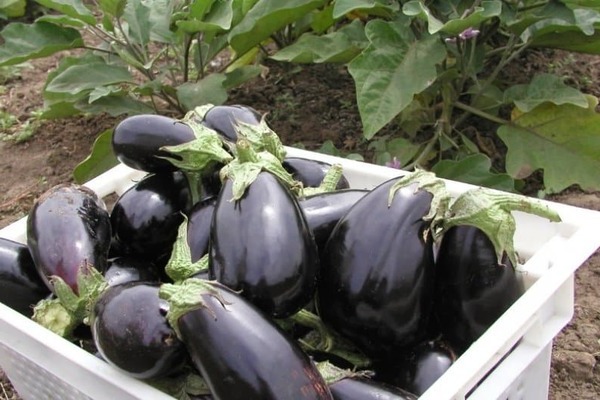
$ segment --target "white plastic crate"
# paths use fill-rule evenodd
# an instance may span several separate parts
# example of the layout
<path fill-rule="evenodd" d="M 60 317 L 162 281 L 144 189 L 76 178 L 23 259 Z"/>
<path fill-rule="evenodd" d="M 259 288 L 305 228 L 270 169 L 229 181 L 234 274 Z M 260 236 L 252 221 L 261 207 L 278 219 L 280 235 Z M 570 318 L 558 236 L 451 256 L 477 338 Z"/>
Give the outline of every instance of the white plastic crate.
<path fill-rule="evenodd" d="M 527 290 L 515 304 L 476 342 L 455 363 L 420 399 L 547 399 L 548 393 L 552 340 L 573 316 L 574 302 L 574 273 L 600 245 L 600 212 L 547 202 L 562 218 L 562 223 L 552 223 L 535 216 L 515 212 L 517 227 L 515 240 L 516 250 L 527 260 L 519 269 Z M 6 373 L 20 395 L 26 399 L 120 399 L 158 400 L 172 398 L 142 382 L 122 374 L 91 354 L 45 329 L 18 313 L 0 303 L 0 366 Z M 288 155 L 306 157 L 343 165 L 345 174 L 353 188 L 371 188 L 386 180 L 405 173 L 399 170 L 343 159 L 297 149 L 288 148 Z M 113 193 L 121 194 L 137 180 L 144 176 L 142 172 L 120 165 L 86 184 L 103 197 Z M 0 231 L 0 236 L 22 242 L 26 240 L 25 218 Z M 448 188 L 455 196 L 473 186 L 447 180 Z"/>

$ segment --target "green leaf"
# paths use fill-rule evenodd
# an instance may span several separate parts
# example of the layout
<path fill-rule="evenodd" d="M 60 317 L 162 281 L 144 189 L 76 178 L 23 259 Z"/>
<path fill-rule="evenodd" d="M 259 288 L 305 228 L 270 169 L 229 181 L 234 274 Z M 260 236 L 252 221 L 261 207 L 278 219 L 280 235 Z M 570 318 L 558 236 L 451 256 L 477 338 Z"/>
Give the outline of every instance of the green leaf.
<path fill-rule="evenodd" d="M 0 18 L 3 14 L 8 18 L 15 18 L 24 16 L 26 11 L 26 0 L 0 0 Z"/>
<path fill-rule="evenodd" d="M 305 33 L 293 44 L 282 49 L 271 57 L 278 61 L 285 61 L 299 63 L 322 63 L 326 62 L 337 63 L 346 63 L 350 61 L 360 53 L 369 44 L 364 33 L 364 27 L 361 21 L 356 20 L 351 23 L 339 29 L 328 34 L 319 36 L 311 33 Z"/>
<path fill-rule="evenodd" d="M 42 119 L 55 119 L 64 118 L 76 115 L 82 112 L 74 106 L 73 102 L 66 102 L 55 102 L 51 104 L 45 105 L 45 106 L 40 117 Z"/>
<path fill-rule="evenodd" d="M 228 96 L 224 84 L 226 80 L 226 76 L 223 74 L 214 73 L 207 76 L 203 79 L 195 83 L 191 82 L 185 83 L 181 85 L 177 88 L 177 96 L 179 101 L 187 111 L 194 109 L 195 107 L 210 103 L 211 104 L 218 105 L 222 104 L 226 101 Z"/>
<path fill-rule="evenodd" d="M 531 41 L 535 46 L 537 40 L 541 40 L 543 36 L 549 34 L 553 35 L 572 31 L 579 32 L 587 36 L 591 36 L 595 34 L 597 25 L 600 24 L 600 12 L 590 9 L 570 9 L 562 4 L 553 2 L 548 4 L 544 9 L 547 17 L 530 25 L 521 35 L 521 39 L 525 42 Z"/>
<path fill-rule="evenodd" d="M 46 88 L 48 92 L 73 94 L 73 95 L 81 92 L 95 89 L 100 86 L 111 85 L 126 82 L 131 82 L 132 78 L 127 68 L 115 65 L 95 63 L 91 65 L 73 65 L 58 75 L 50 82 Z"/>
<path fill-rule="evenodd" d="M 35 22 L 46 22 L 62 26 L 66 26 L 80 29 L 86 26 L 86 24 L 80 20 L 75 18 L 70 17 L 62 14 L 56 15 L 52 15 L 48 14 L 40 17 Z"/>
<path fill-rule="evenodd" d="M 178 27 L 188 33 L 207 32 L 215 32 L 228 31 L 232 25 L 234 15 L 231 1 L 218 1 L 213 4 L 208 13 L 202 15 L 202 17 L 198 17 L 188 20 L 178 22 Z"/>
<path fill-rule="evenodd" d="M 163 43 L 170 43 L 174 40 L 174 34 L 171 30 L 171 20 L 174 10 L 174 1 L 170 0 L 155 0 L 146 2 L 146 4 L 150 11 L 149 21 L 150 25 L 150 40 L 151 40 Z"/>
<path fill-rule="evenodd" d="M 229 34 L 229 42 L 231 46 L 237 53 L 242 54 L 246 52 L 266 39 L 275 32 L 289 24 L 302 18 L 309 12 L 326 4 L 327 0 L 259 0 L 248 12 L 240 22 L 233 28 Z"/>
<path fill-rule="evenodd" d="M 262 68 L 256 65 L 249 65 L 247 66 L 239 67 L 225 74 L 226 78 L 223 82 L 223 86 L 225 89 L 229 89 L 237 87 L 246 82 L 260 75 Z"/>
<path fill-rule="evenodd" d="M 363 133 L 366 139 L 370 138 L 413 101 L 413 96 L 429 87 L 437 77 L 436 65 L 442 62 L 446 55 L 445 47 L 436 36 L 423 36 L 420 40 L 415 39 L 407 25 L 397 21 L 387 22 L 379 20 L 372 20 L 366 26 L 366 33 L 371 44 L 350 63 L 348 69 L 354 79 L 357 93 L 357 101 L 363 125 Z"/>
<path fill-rule="evenodd" d="M 145 103 L 129 96 L 121 95 L 120 96 L 113 95 L 100 98 L 91 103 L 90 104 L 87 100 L 76 103 L 75 106 L 81 111 L 95 114 L 106 113 L 112 116 L 119 116 L 124 114 L 131 115 L 152 113 L 156 112 L 152 107 Z"/>
<path fill-rule="evenodd" d="M 498 129 L 498 134 L 507 146 L 506 167 L 508 173 L 515 178 L 523 178 L 528 176 L 534 171 L 541 168 L 544 172 L 544 183 L 547 193 L 556 193 L 573 184 L 579 184 L 583 190 L 600 190 L 600 181 L 598 173 L 600 169 L 600 114 L 595 110 L 599 100 L 592 96 L 588 96 L 589 107 L 583 108 L 569 104 L 556 105 L 551 103 L 545 103 L 526 113 L 522 113 L 517 110 L 513 111 L 513 124 L 503 126 Z"/>
<path fill-rule="evenodd" d="M 434 16 L 426 5 L 421 1 L 413 0 L 408 2 L 403 5 L 402 12 L 406 15 L 411 17 L 415 16 L 427 22 L 428 26 L 428 32 L 431 34 L 435 33 L 439 31 L 443 28 L 443 22 L 438 19 Z"/>
<path fill-rule="evenodd" d="M 88 92 L 81 92 L 74 95 L 66 93 L 57 93 L 46 91 L 47 86 L 59 75 L 61 74 L 69 68 L 76 65 L 87 65 L 91 68 L 97 64 L 105 64 L 104 60 L 101 56 L 93 54 L 92 52 L 86 52 L 81 55 L 75 57 L 64 57 L 61 59 L 57 68 L 49 72 L 45 83 L 43 95 L 46 109 L 56 103 L 74 103 L 85 98 Z"/>
<path fill-rule="evenodd" d="M 511 192 L 515 192 L 514 181 L 508 174 L 490 172 L 491 160 L 484 154 L 479 153 L 467 156 L 459 160 L 442 160 L 433 166 L 431 171 L 441 178 L 459 181 L 475 185 Z"/>
<path fill-rule="evenodd" d="M 3 38 L 5 43 L 0 48 L 0 66 L 13 65 L 18 64 L 31 59 L 45 57 L 63 50 L 82 47 L 84 43 L 78 31 L 74 29 L 61 27 L 47 22 L 38 22 L 28 25 L 14 22 L 7 25 L 0 34 Z"/>
<path fill-rule="evenodd" d="M 116 18 L 120 18 L 123 15 L 127 1 L 128 0 L 96 0 L 99 7 L 104 13 Z"/>
<path fill-rule="evenodd" d="M 578 90 L 569 86 L 564 83 L 562 78 L 551 74 L 540 74 L 535 76 L 529 84 L 516 85 L 506 90 L 504 94 L 504 101 L 507 103 L 513 102 L 518 107 L 520 111 L 529 112 L 539 105 L 548 102 L 558 105 L 565 104 L 572 104 L 581 107 L 588 108 L 588 100 L 586 96 Z"/>
<path fill-rule="evenodd" d="M 78 19 L 89 25 L 96 25 L 96 19 L 93 14 L 92 11 L 85 6 L 83 1 L 77 0 L 37 0 L 35 1 L 43 6 L 60 12 L 70 17 Z"/>
<path fill-rule="evenodd" d="M 143 46 L 147 45 L 150 40 L 150 9 L 143 0 L 128 0 L 124 12 L 123 17 L 127 24 L 127 33 L 130 39 Z"/>
<path fill-rule="evenodd" d="M 96 139 L 93 145 L 91 153 L 88 157 L 76 166 L 73 172 L 73 175 L 76 182 L 82 184 L 88 181 L 113 167 L 119 163 L 112 150 L 111 137 L 112 139 L 112 130 L 108 129 L 101 133 Z"/>
<path fill-rule="evenodd" d="M 92 103 L 103 97 L 110 96 L 119 95 L 123 93 L 123 91 L 120 87 L 112 85 L 105 86 L 100 86 L 94 89 L 89 93 L 88 98 L 88 103 Z"/>
<path fill-rule="evenodd" d="M 594 54 L 600 54 L 600 30 L 595 32 L 593 35 L 586 35 L 579 31 L 575 30 L 571 31 L 551 32 L 535 38 L 532 42 L 532 46 L 560 49 L 575 52 Z"/>
<path fill-rule="evenodd" d="M 398 2 L 385 0 L 337 0 L 334 2 L 333 17 L 337 19 L 341 18 L 350 13 L 355 12 L 359 12 L 382 17 L 391 17 L 393 13 L 399 10 Z"/>

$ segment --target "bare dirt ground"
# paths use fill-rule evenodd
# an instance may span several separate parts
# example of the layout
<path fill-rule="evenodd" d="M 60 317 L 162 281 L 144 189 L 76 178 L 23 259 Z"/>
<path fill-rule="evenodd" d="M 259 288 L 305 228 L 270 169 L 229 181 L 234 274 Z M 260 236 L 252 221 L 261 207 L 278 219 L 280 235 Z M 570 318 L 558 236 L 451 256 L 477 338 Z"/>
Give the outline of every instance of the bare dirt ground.
<path fill-rule="evenodd" d="M 307 68 L 289 68 L 279 69 L 233 93 L 229 102 L 250 105 L 262 112 L 268 112 L 271 125 L 280 135 L 285 144 L 303 143 L 309 149 L 318 148 L 325 140 L 332 140 L 338 147 L 358 152 L 362 148 L 359 117 L 354 104 L 354 91 L 351 79 L 340 66 L 318 66 Z M 93 142 L 99 133 L 114 126 L 119 120 L 105 115 L 41 122 L 31 139 L 18 145 L 10 141 L 0 142 L 0 228 L 26 215 L 36 197 L 55 184 L 71 181 L 73 168 L 89 154 Z M 600 253 L 596 252 L 579 270 L 576 275 L 575 316 L 572 321 L 555 340 L 551 370 L 550 399 L 600 399 L 600 374 L 597 365 L 600 349 Z M 4 82 L 0 82 L 0 110 L 16 117 L 19 123 L 23 123 L 42 106 L 41 93 L 46 73 L 56 66 L 57 58 L 37 61 L 16 71 Z M 598 58 L 583 57 L 579 59 L 556 62 L 554 68 L 559 68 L 577 84 L 582 76 L 590 76 L 590 64 L 595 63 L 596 78 L 600 69 Z M 586 193 L 572 189 L 552 199 L 580 207 L 600 210 L 600 193 Z M 18 399 L 9 382 L 0 370 L 0 399 Z M 541 59 L 538 66 L 533 62 L 528 67 L 532 73 L 548 67 L 547 60 Z M 588 83 L 588 90 L 600 98 L 600 88 Z M 5 133 L 11 133 L 14 128 L 5 128 Z"/>

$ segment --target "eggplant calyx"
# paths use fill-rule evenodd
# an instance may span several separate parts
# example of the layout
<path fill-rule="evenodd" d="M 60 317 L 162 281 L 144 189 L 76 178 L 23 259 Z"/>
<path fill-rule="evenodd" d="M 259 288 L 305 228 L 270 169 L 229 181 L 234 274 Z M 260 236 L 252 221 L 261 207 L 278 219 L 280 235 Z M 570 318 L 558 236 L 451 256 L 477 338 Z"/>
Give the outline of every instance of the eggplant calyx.
<path fill-rule="evenodd" d="M 519 211 L 536 215 L 554 222 L 560 222 L 561 219 L 557 212 L 553 210 L 538 200 L 521 195 L 502 192 L 498 192 L 483 188 L 476 188 L 468 191 L 459 196 L 451 205 L 447 213 L 440 222 L 439 236 L 452 227 L 459 225 L 468 225 L 477 227 L 485 233 L 494 245 L 498 262 L 501 266 L 504 253 L 516 268 L 518 261 L 518 256 L 514 248 L 513 240 L 516 228 L 516 223 L 511 211 Z"/>
<path fill-rule="evenodd" d="M 248 123 L 241 121 L 235 121 L 234 128 L 236 131 L 238 139 L 243 139 L 249 142 L 252 148 L 257 152 L 266 151 L 276 157 L 281 163 L 286 155 L 286 151 L 279 137 L 268 125 L 264 116 L 263 116 L 258 124 Z M 236 148 L 232 149 L 232 150 L 235 155 L 237 151 Z"/>
<path fill-rule="evenodd" d="M 167 160 L 180 169 L 186 171 L 205 171 L 207 167 L 215 163 L 226 163 L 232 160 L 232 156 L 223 146 L 223 142 L 217 132 L 201 124 L 194 121 L 187 121 L 188 126 L 192 129 L 196 137 L 194 140 L 177 145 L 160 147 L 160 150 L 165 151 L 173 156 L 169 156 L 159 157 Z"/>
<path fill-rule="evenodd" d="M 236 201 L 242 198 L 246 190 L 256 179 L 261 171 L 266 171 L 274 175 L 289 189 L 296 192 L 301 187 L 298 182 L 294 180 L 291 174 L 284 169 L 279 159 L 275 156 L 267 151 L 257 152 L 252 146 L 250 142 L 245 139 L 239 138 L 236 146 L 236 150 L 237 157 L 221 169 L 220 174 L 221 180 L 231 179 L 233 183 L 233 196 L 231 201 Z"/>
<path fill-rule="evenodd" d="M 351 378 L 364 378 L 368 379 L 372 378 L 374 372 L 366 370 L 358 371 L 353 371 L 335 366 L 335 365 L 328 361 L 316 362 L 316 366 L 320 374 L 328 385 L 332 385 L 333 384 L 344 379 Z"/>
<path fill-rule="evenodd" d="M 159 290 L 159 297 L 165 300 L 169 303 L 169 309 L 166 316 L 170 325 L 175 331 L 179 339 L 183 339 L 178 325 L 178 321 L 181 317 L 189 312 L 197 310 L 205 310 L 213 316 L 216 315 L 203 300 L 203 296 L 207 295 L 215 297 L 224 308 L 230 304 L 221 295 L 216 287 L 224 287 L 217 282 L 194 278 L 189 278 L 181 282 L 173 284 L 168 283 L 162 284 Z"/>
<path fill-rule="evenodd" d="M 202 122 L 207 114 L 215 105 L 210 103 L 208 103 L 201 106 L 196 107 L 192 110 L 186 113 L 186 114 L 182 120 L 182 122 L 187 123 L 191 121 L 194 122 Z"/>
<path fill-rule="evenodd" d="M 177 399 L 184 400 L 190 400 L 190 395 L 195 396 L 210 395 L 211 393 L 208 385 L 204 379 L 196 372 L 190 368 L 186 368 L 186 372 L 172 376 L 145 381 L 149 384 L 159 390 Z"/>
<path fill-rule="evenodd" d="M 77 293 L 61 278 L 57 276 L 52 276 L 51 281 L 56 298 L 49 301 L 45 300 L 40 301 L 34 308 L 33 320 L 37 322 L 41 325 L 65 338 L 70 338 L 73 331 L 76 327 L 82 323 L 89 323 L 88 318 L 94 305 L 99 297 L 109 286 L 103 275 L 90 264 L 86 263 L 80 267 L 77 277 Z"/>
<path fill-rule="evenodd" d="M 341 164 L 333 164 L 328 170 L 319 186 L 315 188 L 313 187 L 306 187 L 302 189 L 302 197 L 307 197 L 319 194 L 324 193 L 335 191 L 339 182 L 343 175 L 343 168 Z"/>
<path fill-rule="evenodd" d="M 175 240 L 171 254 L 166 266 L 165 269 L 166 274 L 175 282 L 180 282 L 200 272 L 208 270 L 208 255 L 206 255 L 194 263 L 191 260 L 191 251 L 188 242 L 187 230 L 188 228 L 188 220 L 185 214 L 183 223 L 179 226 L 176 240 Z"/>

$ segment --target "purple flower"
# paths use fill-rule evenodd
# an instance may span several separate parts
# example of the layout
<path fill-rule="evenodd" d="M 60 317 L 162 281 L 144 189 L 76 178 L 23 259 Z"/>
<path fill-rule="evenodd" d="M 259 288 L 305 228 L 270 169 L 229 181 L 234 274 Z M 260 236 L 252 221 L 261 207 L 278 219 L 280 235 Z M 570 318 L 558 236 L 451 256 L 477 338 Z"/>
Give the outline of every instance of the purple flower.
<path fill-rule="evenodd" d="M 397 157 L 393 157 L 393 159 L 385 164 L 386 166 L 392 168 L 399 169 L 401 168 L 401 164 Z"/>
<path fill-rule="evenodd" d="M 458 35 L 459 39 L 464 40 L 466 40 L 474 38 L 480 33 L 480 31 L 471 27 L 470 27 L 466 29 Z"/>

